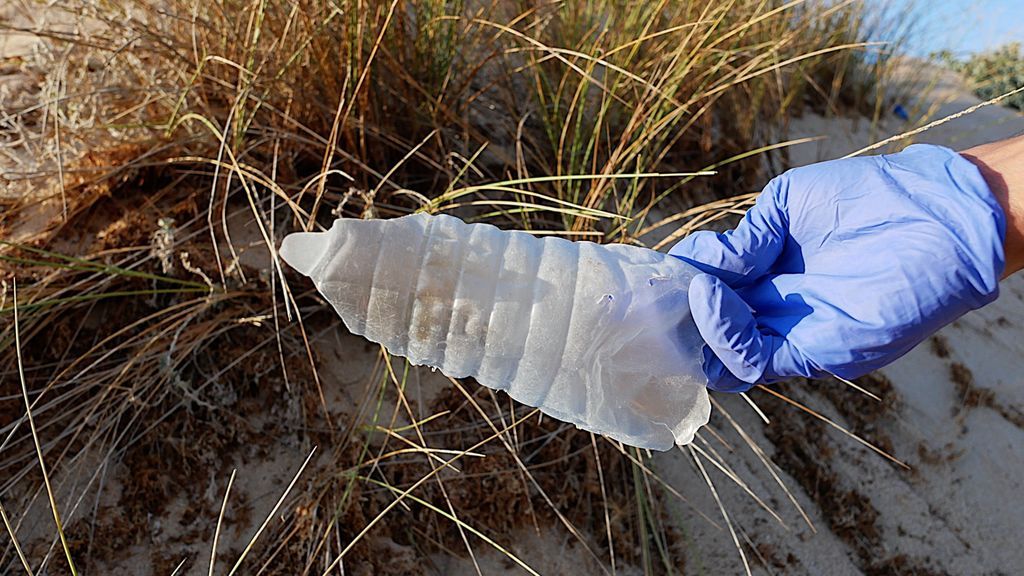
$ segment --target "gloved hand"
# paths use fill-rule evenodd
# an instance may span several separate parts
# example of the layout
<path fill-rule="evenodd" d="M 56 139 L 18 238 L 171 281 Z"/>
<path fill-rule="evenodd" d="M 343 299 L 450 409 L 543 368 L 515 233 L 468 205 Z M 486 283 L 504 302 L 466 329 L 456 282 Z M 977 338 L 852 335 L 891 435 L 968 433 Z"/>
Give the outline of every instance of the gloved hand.
<path fill-rule="evenodd" d="M 948 148 L 916 144 L 897 154 L 830 161 L 792 170 L 770 181 L 737 228 L 721 234 L 708 231 L 694 233 L 675 245 L 669 252 L 702 270 L 688 288 L 693 318 L 705 342 L 704 367 L 711 389 L 742 392 L 759 383 L 771 383 L 794 376 L 821 377 L 831 373 L 849 380 L 888 364 L 952 320 L 995 299 L 1004 265 L 1003 240 L 1007 220 L 976 166 Z"/>

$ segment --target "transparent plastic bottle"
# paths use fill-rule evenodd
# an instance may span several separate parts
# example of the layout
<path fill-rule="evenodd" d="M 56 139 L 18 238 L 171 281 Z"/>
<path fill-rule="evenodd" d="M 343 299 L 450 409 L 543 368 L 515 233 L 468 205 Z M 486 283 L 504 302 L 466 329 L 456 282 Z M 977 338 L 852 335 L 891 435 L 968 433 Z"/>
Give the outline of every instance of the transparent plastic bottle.
<path fill-rule="evenodd" d="M 691 442 L 697 429 L 709 420 L 710 405 L 700 364 L 702 341 L 690 315 L 686 290 L 697 270 L 680 260 L 655 251 L 627 245 L 601 245 L 506 231 L 487 224 L 467 224 L 452 216 L 417 214 L 389 220 L 338 219 L 326 233 L 296 233 L 286 237 L 280 251 L 285 262 L 312 279 L 352 332 L 384 345 L 391 354 L 406 357 L 414 364 L 433 366 L 452 378 L 471 377 L 553 417 L 637 447 L 662 450 Z"/>

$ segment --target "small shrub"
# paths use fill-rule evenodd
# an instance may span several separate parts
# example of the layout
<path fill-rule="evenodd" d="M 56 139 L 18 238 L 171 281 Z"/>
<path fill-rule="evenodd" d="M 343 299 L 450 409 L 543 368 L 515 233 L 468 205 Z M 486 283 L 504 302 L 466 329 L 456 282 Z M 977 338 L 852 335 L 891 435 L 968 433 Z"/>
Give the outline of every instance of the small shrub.
<path fill-rule="evenodd" d="M 991 51 L 972 55 L 966 59 L 959 59 L 947 51 L 938 54 L 939 59 L 969 79 L 974 85 L 974 92 L 981 99 L 988 100 L 1024 86 L 1024 52 L 1019 42 L 1012 42 Z M 1005 105 L 1024 112 L 1024 93 L 1018 93 L 1004 101 Z"/>

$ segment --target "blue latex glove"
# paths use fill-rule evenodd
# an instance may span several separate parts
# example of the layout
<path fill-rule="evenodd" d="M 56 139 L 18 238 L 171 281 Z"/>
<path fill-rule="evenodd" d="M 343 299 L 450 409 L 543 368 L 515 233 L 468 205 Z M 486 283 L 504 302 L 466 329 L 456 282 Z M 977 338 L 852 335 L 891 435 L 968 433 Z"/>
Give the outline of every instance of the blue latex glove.
<path fill-rule="evenodd" d="M 832 374 L 851 379 L 888 364 L 952 320 L 995 299 L 1004 264 L 1005 215 L 976 166 L 946 147 L 915 145 L 898 154 L 831 161 L 792 170 L 772 180 L 736 229 L 720 234 L 708 231 L 693 233 L 669 251 L 706 273 L 695 277 L 688 291 L 692 313 L 704 341 L 704 368 L 712 390 L 743 391 L 758 383 L 771 383 L 794 376 L 819 377 Z"/>

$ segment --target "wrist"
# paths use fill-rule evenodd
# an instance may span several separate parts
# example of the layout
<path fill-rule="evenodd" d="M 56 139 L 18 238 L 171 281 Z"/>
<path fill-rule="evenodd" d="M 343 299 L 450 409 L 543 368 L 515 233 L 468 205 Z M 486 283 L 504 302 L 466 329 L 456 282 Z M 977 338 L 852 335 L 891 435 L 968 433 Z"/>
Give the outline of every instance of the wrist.
<path fill-rule="evenodd" d="M 1004 278 L 1024 268 L 1024 135 L 1013 138 L 979 146 L 963 151 L 961 155 L 976 166 L 1003 210 L 1006 222 L 1006 228 L 1004 242 L 1005 264 Z"/>

